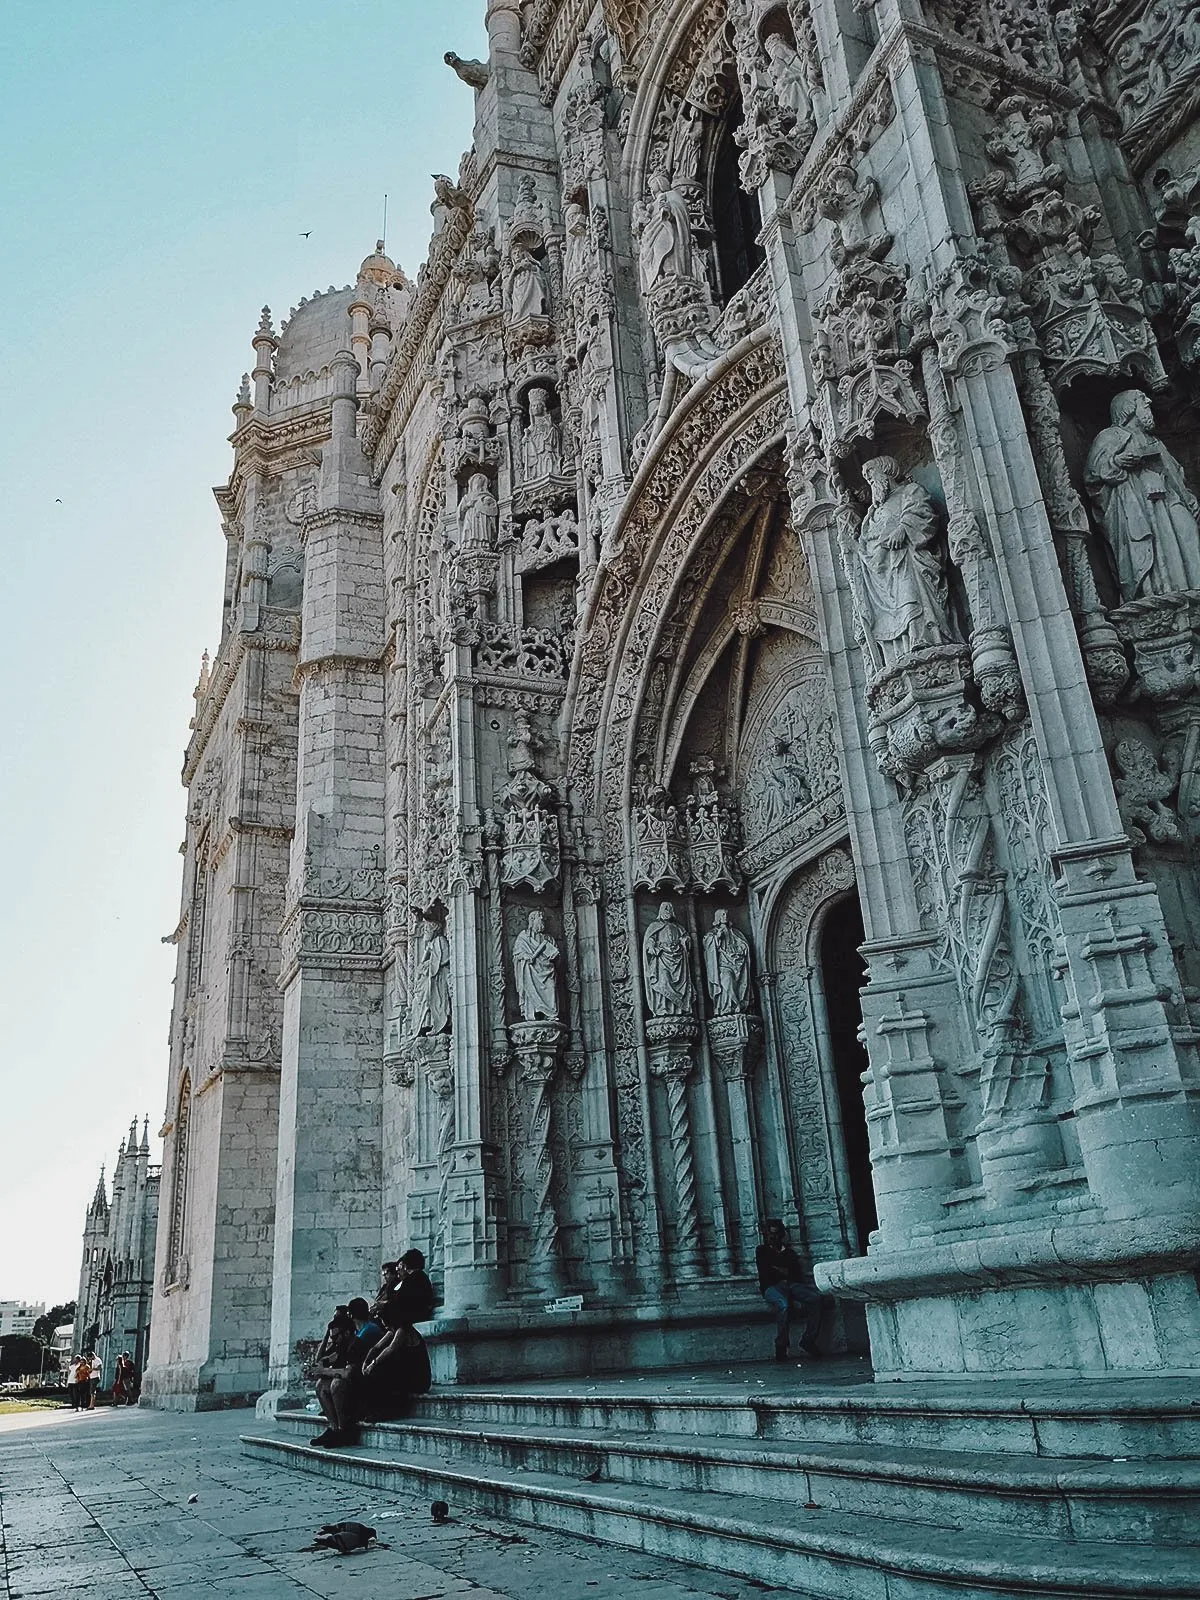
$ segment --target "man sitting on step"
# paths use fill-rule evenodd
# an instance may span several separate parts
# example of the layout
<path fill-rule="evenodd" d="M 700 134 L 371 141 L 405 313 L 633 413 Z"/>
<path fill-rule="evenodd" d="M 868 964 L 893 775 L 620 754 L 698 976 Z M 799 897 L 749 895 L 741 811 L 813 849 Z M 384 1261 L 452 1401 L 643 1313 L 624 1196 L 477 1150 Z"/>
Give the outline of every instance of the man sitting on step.
<path fill-rule="evenodd" d="M 321 1348 L 318 1363 L 314 1370 L 316 1397 L 329 1427 L 311 1441 L 313 1445 L 329 1448 L 356 1442 L 356 1433 L 358 1391 L 361 1387 L 361 1369 L 370 1350 L 384 1330 L 372 1318 L 366 1299 L 357 1296 L 346 1305 L 342 1328 L 335 1333 L 336 1314 Z"/>
<path fill-rule="evenodd" d="M 756 1262 L 760 1291 L 774 1312 L 776 1321 L 775 1359 L 782 1361 L 788 1357 L 790 1328 L 793 1310 L 803 1312 L 804 1327 L 799 1346 L 808 1357 L 815 1358 L 821 1354 L 816 1346 L 823 1306 L 822 1296 L 813 1281 L 811 1270 L 791 1245 L 781 1219 L 771 1219 L 764 1225 L 764 1242 L 756 1248 Z"/>

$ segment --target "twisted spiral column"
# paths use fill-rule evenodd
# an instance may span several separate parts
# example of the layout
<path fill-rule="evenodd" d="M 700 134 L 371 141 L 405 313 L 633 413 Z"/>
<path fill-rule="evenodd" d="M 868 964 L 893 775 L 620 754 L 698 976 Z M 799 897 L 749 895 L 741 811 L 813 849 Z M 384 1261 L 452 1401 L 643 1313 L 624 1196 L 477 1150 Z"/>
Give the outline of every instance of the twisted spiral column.
<path fill-rule="evenodd" d="M 552 1088 L 564 1029 L 557 1022 L 525 1022 L 512 1025 L 510 1032 L 514 1053 L 520 1062 L 520 1079 L 532 1089 L 528 1142 L 532 1157 L 532 1189 L 533 1209 L 530 1240 L 530 1278 L 536 1285 L 553 1288 L 560 1278 L 559 1227 L 553 1197 L 555 1170 L 552 1136 Z"/>
<path fill-rule="evenodd" d="M 647 1040 L 651 1071 L 664 1082 L 667 1097 L 668 1139 L 675 1184 L 676 1204 L 674 1264 L 676 1275 L 682 1278 L 699 1276 L 702 1272 L 697 1181 L 691 1131 L 687 1086 L 693 1069 L 691 1046 L 699 1030 L 693 1017 L 654 1017 L 647 1020 Z"/>

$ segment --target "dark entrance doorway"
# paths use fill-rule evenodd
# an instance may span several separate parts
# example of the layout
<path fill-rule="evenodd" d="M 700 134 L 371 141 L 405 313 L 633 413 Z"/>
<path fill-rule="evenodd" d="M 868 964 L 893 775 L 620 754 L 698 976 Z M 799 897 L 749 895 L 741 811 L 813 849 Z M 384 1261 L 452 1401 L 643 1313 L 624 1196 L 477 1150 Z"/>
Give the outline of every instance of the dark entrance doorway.
<path fill-rule="evenodd" d="M 868 1055 L 858 1036 L 862 1020 L 860 994 L 866 971 L 858 949 L 865 936 L 858 897 L 853 894 L 829 908 L 820 931 L 820 967 L 828 1027 L 831 1062 L 839 1110 L 849 1190 L 859 1254 L 865 1254 L 871 1232 L 879 1225 L 870 1167 L 868 1133 L 861 1079 L 868 1066 Z"/>

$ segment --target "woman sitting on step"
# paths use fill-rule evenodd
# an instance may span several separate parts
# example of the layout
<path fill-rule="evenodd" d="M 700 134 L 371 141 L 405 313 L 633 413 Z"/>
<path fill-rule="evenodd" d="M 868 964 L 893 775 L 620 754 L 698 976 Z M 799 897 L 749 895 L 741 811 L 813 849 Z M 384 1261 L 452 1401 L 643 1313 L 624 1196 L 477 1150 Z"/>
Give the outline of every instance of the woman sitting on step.
<path fill-rule="evenodd" d="M 431 1319 L 435 1301 L 433 1286 L 425 1271 L 425 1259 L 421 1251 L 413 1248 L 400 1257 L 393 1280 L 385 1263 L 384 1283 L 376 1302 L 376 1313 L 385 1330 L 384 1335 L 371 1349 L 363 1366 L 358 1390 L 361 1418 L 387 1419 L 404 1415 L 413 1397 L 427 1392 L 432 1382 L 429 1358 L 425 1343 L 413 1324 Z"/>

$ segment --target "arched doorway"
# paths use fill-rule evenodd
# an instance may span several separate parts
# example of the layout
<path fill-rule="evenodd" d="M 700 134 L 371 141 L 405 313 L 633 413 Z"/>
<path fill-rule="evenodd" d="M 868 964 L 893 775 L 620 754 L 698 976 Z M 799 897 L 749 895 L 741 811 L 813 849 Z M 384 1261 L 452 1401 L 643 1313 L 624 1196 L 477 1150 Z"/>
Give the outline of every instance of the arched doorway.
<path fill-rule="evenodd" d="M 871 1235 L 879 1224 L 872 1177 L 862 1080 L 869 1060 L 860 1035 L 862 1022 L 861 993 L 866 969 L 859 951 L 865 935 L 858 896 L 855 892 L 832 904 L 823 918 L 818 932 L 818 957 L 826 1027 L 826 1068 L 834 1088 L 833 1104 L 839 1125 L 844 1190 L 856 1237 L 848 1238 L 852 1253 L 865 1254 Z"/>

